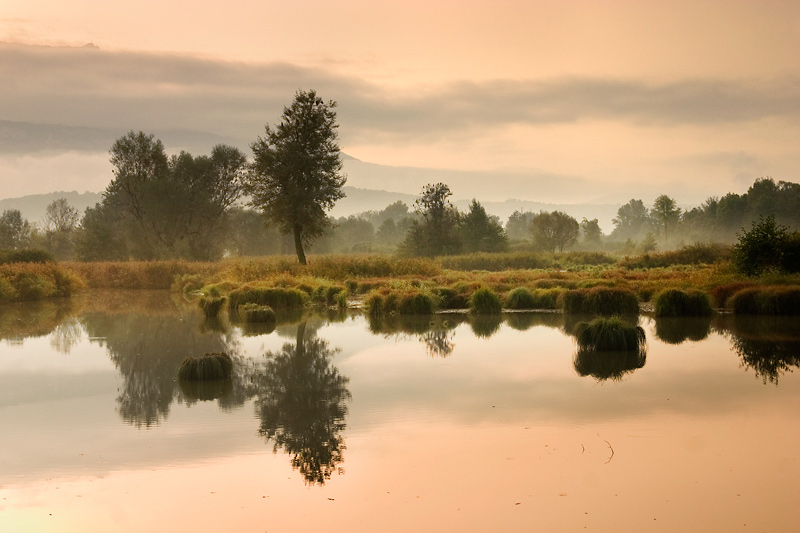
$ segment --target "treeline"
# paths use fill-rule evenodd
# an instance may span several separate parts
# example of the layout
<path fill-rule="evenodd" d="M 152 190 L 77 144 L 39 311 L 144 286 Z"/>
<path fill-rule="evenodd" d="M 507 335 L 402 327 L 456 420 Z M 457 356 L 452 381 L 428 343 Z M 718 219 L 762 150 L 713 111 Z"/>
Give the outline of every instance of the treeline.
<path fill-rule="evenodd" d="M 110 151 L 115 173 L 100 202 L 82 215 L 62 198 L 48 205 L 44 219 L 37 224 L 26 221 L 18 210 L 5 210 L 0 217 L 0 249 L 15 250 L 30 248 L 45 250 L 60 260 L 149 260 L 162 259 L 215 260 L 225 257 L 290 254 L 296 249 L 293 237 L 246 204 L 247 159 L 238 149 L 223 145 L 215 146 L 209 155 L 194 156 L 185 152 L 167 157 L 163 144 L 152 135 L 131 132 L 116 141 Z M 370 211 L 347 217 L 329 218 L 323 234 L 308 244 L 311 253 L 397 253 L 407 256 L 432 256 L 479 252 L 524 251 L 608 251 L 624 255 L 677 248 L 699 242 L 735 242 L 738 234 L 763 217 L 772 216 L 777 224 L 792 229 L 800 228 L 800 184 L 764 178 L 756 180 L 746 193 L 709 198 L 700 206 L 683 211 L 670 196 L 660 195 L 650 207 L 640 199 L 632 199 L 618 209 L 611 234 L 604 234 L 597 219 L 580 221 L 560 211 L 534 213 L 515 211 L 503 225 L 497 217 L 488 214 L 476 198 L 465 212 L 457 211 L 448 200 L 452 193 L 446 184 L 427 185 L 411 208 L 400 200 L 379 211 Z"/>

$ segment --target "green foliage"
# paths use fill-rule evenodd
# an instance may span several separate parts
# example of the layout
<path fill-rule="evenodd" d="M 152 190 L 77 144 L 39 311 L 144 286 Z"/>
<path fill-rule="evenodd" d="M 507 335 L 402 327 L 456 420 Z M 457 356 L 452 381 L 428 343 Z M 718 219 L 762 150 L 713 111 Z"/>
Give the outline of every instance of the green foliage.
<path fill-rule="evenodd" d="M 277 318 L 276 314 L 272 308 L 266 305 L 260 305 L 256 303 L 239 304 L 238 311 L 238 315 L 243 322 L 250 323 L 269 323 L 273 324 L 277 323 Z"/>
<path fill-rule="evenodd" d="M 612 315 L 621 314 L 635 315 L 639 313 L 639 303 L 635 294 L 630 290 L 599 286 L 587 289 L 575 289 L 564 292 L 561 296 L 561 306 L 565 313 L 572 314 Z"/>
<path fill-rule="evenodd" d="M 325 102 L 313 91 L 298 91 L 291 105 L 284 108 L 281 121 L 275 128 L 265 125 L 265 135 L 251 145 L 254 155 L 248 187 L 252 205 L 258 209 L 284 233 L 293 234 L 298 261 L 306 265 L 304 247 L 323 233 L 329 222 L 325 212 L 331 209 L 336 201 L 344 197 L 342 189 L 346 179 L 341 173 L 342 164 L 338 139 L 334 101 Z"/>
<path fill-rule="evenodd" d="M 65 270 L 60 266 L 53 263 L 40 264 L 36 263 L 11 263 L 0 265 L 0 302 L 36 300 L 49 298 L 70 296 L 84 287 L 83 280 L 73 273 Z"/>
<path fill-rule="evenodd" d="M 238 314 L 239 306 L 246 304 L 256 304 L 264 306 L 269 306 L 275 309 L 291 309 L 302 308 L 308 300 L 308 295 L 299 289 L 292 288 L 251 286 L 242 287 L 231 291 L 228 295 L 230 313 L 234 315 Z"/>
<path fill-rule="evenodd" d="M 469 211 L 462 217 L 460 226 L 464 251 L 468 253 L 475 252 L 500 252 L 508 249 L 508 239 L 502 227 L 496 217 L 491 217 L 477 200 L 473 199 L 469 207 Z"/>
<path fill-rule="evenodd" d="M 14 209 L 10 210 L 5 210 L 0 217 L 0 249 L 7 249 L 14 250 L 26 247 L 30 244 L 33 229 L 28 221 L 22 218 L 21 211 Z"/>
<path fill-rule="evenodd" d="M 580 228 L 577 220 L 563 212 L 559 211 L 554 211 L 549 213 L 542 211 L 533 217 L 530 226 L 530 230 L 532 234 L 534 246 L 542 250 L 553 251 L 557 249 L 562 253 L 565 248 L 574 244 L 579 236 Z"/>
<path fill-rule="evenodd" d="M 757 276 L 768 271 L 779 271 L 796 272 L 800 271 L 800 235 L 796 232 L 790 234 L 786 227 L 776 223 L 774 216 L 770 215 L 754 223 L 749 231 L 744 231 L 738 234 L 739 239 L 734 248 L 732 256 L 733 262 L 738 271 L 748 276 Z"/>
<path fill-rule="evenodd" d="M 708 316 L 712 314 L 711 302 L 709 297 L 706 293 L 696 290 L 684 291 L 677 289 L 667 289 L 657 294 L 653 301 L 656 317 L 702 316 Z"/>
<path fill-rule="evenodd" d="M 452 194 L 448 186 L 442 183 L 433 184 L 424 186 L 420 197 L 415 203 L 415 210 L 421 219 L 413 221 L 404 241 L 400 246 L 401 254 L 411 256 L 426 256 L 451 255 L 461 252 L 463 245 L 459 229 L 460 219 L 459 214 L 447 199 Z"/>
<path fill-rule="evenodd" d="M 507 294 L 505 301 L 505 307 L 509 309 L 535 309 L 535 300 L 531 291 L 524 287 L 518 287 Z"/>
<path fill-rule="evenodd" d="M 660 195 L 655 201 L 650 214 L 657 225 L 663 228 L 665 243 L 669 242 L 669 230 L 674 228 L 680 220 L 681 209 L 677 207 L 675 200 L 666 195 Z"/>
<path fill-rule="evenodd" d="M 575 326 L 574 334 L 580 347 L 586 349 L 594 351 L 636 351 L 644 348 L 646 338 L 644 330 L 639 326 L 630 324 L 618 316 L 607 317 L 597 317 L 590 322 L 580 322 Z"/>
<path fill-rule="evenodd" d="M 502 301 L 496 292 L 486 287 L 482 287 L 473 292 L 469 300 L 470 311 L 475 314 L 496 314 L 501 312 L 502 308 Z"/>
<path fill-rule="evenodd" d="M 198 303 L 205 316 L 210 318 L 217 317 L 227 301 L 227 297 L 206 296 L 204 295 L 199 298 Z"/>
<path fill-rule="evenodd" d="M 617 212 L 617 216 L 613 220 L 615 228 L 610 236 L 617 240 L 623 241 L 627 239 L 631 241 L 636 240 L 648 230 L 650 218 L 649 213 L 642 200 L 631 199 L 628 203 L 620 207 Z"/>
<path fill-rule="evenodd" d="M 789 286 L 774 286 L 745 288 L 735 293 L 728 300 L 728 305 L 735 314 L 772 315 L 800 315 L 800 286 L 791 285 Z"/>
<path fill-rule="evenodd" d="M 0 250 L 0 264 L 19 263 L 42 263 L 55 262 L 55 259 L 52 254 L 44 250 L 36 249 L 20 249 L 16 250 Z"/>
<path fill-rule="evenodd" d="M 640 256 L 622 258 L 618 263 L 619 266 L 630 270 L 668 267 L 676 265 L 690 265 L 711 264 L 729 259 L 733 249 L 728 245 L 716 243 L 697 243 L 693 245 L 684 246 L 680 249 L 658 253 L 647 253 Z"/>
<path fill-rule="evenodd" d="M 233 362 L 230 356 L 225 353 L 209 353 L 199 356 L 195 356 L 184 359 L 178 371 L 178 378 L 181 380 L 196 381 L 201 380 L 221 380 L 230 378 L 232 373 L 233 366 Z"/>

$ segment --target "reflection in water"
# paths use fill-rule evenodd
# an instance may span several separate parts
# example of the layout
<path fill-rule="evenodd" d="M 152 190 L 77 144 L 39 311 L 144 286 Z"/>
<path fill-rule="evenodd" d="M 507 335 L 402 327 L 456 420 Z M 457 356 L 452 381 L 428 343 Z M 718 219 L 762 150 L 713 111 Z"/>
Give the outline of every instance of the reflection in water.
<path fill-rule="evenodd" d="M 600 381 L 609 380 L 621 380 L 625 375 L 643 367 L 646 361 L 646 354 L 644 349 L 624 351 L 599 351 L 580 348 L 575 355 L 573 362 L 576 371 L 581 377 L 591 376 Z"/>
<path fill-rule="evenodd" d="M 754 316 L 724 315 L 714 325 L 730 339 L 733 348 L 741 358 L 743 367 L 754 370 L 757 377 L 761 377 L 764 383 L 771 382 L 777 384 L 781 375 L 800 366 L 800 321 L 798 317 L 778 316 Z"/>
<path fill-rule="evenodd" d="M 46 301 L 24 302 L 0 305 L 0 339 L 17 344 L 28 338 L 45 337 L 73 316 L 78 306 L 76 298 L 61 298 Z M 58 330 L 59 339 L 53 343 L 54 349 L 66 354 L 76 343 L 80 335 L 80 328 L 74 323 Z"/>
<path fill-rule="evenodd" d="M 655 317 L 655 336 L 664 342 L 670 344 L 680 344 L 686 341 L 698 342 L 706 339 L 711 332 L 712 315 L 701 317 Z"/>
<path fill-rule="evenodd" d="M 503 314 L 489 314 L 485 315 L 470 315 L 470 326 L 476 337 L 487 339 L 498 332 L 503 322 Z"/>
<path fill-rule="evenodd" d="M 224 338 L 217 333 L 203 334 L 197 326 L 197 315 L 191 311 L 182 315 L 165 315 L 141 314 L 137 312 L 113 314 L 101 313 L 87 313 L 81 317 L 81 322 L 88 335 L 107 349 L 109 357 L 122 375 L 124 382 L 117 400 L 119 413 L 125 421 L 138 427 L 155 425 L 168 416 L 173 399 L 190 403 L 197 400 L 181 395 L 176 385 L 176 376 L 181 363 L 187 356 L 211 352 L 230 351 Z"/>
<path fill-rule="evenodd" d="M 506 323 L 512 328 L 519 331 L 525 331 L 533 327 L 542 326 L 557 329 L 562 327 L 564 323 L 564 315 L 560 313 L 544 312 L 512 312 L 505 314 Z"/>
<path fill-rule="evenodd" d="M 386 336 L 397 335 L 415 336 L 424 344 L 428 355 L 432 357 L 446 357 L 452 354 L 455 347 L 453 330 L 467 319 L 463 314 L 449 313 L 448 314 L 424 315 L 404 315 L 368 316 L 370 331 L 375 334 L 381 334 Z"/>
<path fill-rule="evenodd" d="M 192 380 L 178 379 L 179 388 L 186 398 L 190 400 L 203 401 L 217 400 L 227 398 L 233 390 L 233 382 L 231 378 L 226 379 Z"/>
<path fill-rule="evenodd" d="M 342 461 L 342 452 L 345 448 L 342 433 L 345 428 L 346 402 L 351 396 L 347 388 L 348 378 L 341 375 L 330 362 L 335 350 L 330 349 L 326 341 L 314 337 L 306 332 L 306 325 L 304 321 L 297 328 L 296 344 L 286 343 L 279 352 L 266 352 L 266 363 L 253 376 L 256 398 L 256 411 L 261 421 L 259 433 L 267 439 L 273 441 L 275 452 L 279 447 L 292 456 L 292 467 L 299 470 L 308 484 L 324 484 Z"/>

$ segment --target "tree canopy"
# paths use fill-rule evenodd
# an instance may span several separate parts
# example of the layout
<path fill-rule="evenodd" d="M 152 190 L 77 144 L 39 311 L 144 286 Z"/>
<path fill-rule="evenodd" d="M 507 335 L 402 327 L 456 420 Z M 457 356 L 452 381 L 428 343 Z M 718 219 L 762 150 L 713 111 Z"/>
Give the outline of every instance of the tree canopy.
<path fill-rule="evenodd" d="M 530 229 L 533 238 L 534 246 L 543 250 L 554 251 L 557 249 L 562 252 L 566 247 L 570 246 L 576 242 L 579 235 L 579 224 L 576 219 L 560 211 L 546 212 L 542 211 L 535 216 L 531 222 Z"/>
<path fill-rule="evenodd" d="M 304 246 L 323 234 L 330 223 L 325 211 L 330 210 L 336 201 L 344 197 L 342 188 L 347 178 L 341 173 L 342 165 L 340 154 L 334 101 L 325 102 L 313 91 L 298 91 L 291 105 L 284 108 L 281 121 L 275 128 L 265 125 L 265 135 L 250 146 L 255 154 L 248 180 L 248 191 L 251 196 L 251 205 L 260 211 L 285 234 L 293 234 L 296 253 L 300 264 L 306 264 Z"/>

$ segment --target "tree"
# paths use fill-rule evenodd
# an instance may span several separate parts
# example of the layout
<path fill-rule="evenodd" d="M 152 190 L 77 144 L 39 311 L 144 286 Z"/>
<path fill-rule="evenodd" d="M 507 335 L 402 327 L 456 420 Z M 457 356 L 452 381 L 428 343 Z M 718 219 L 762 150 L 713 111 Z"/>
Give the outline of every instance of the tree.
<path fill-rule="evenodd" d="M 178 258 L 209 260 L 222 256 L 222 231 L 228 212 L 242 193 L 246 158 L 238 149 L 223 145 L 214 146 L 210 156 L 193 156 L 185 151 L 168 158 L 162 143 L 151 134 L 130 132 L 115 141 L 110 151 L 114 177 L 104 193 L 103 201 L 83 218 L 84 238 L 80 246 L 82 258 L 124 259 L 131 258 L 143 259 Z M 118 245 L 109 249 L 105 240 L 110 231 Z"/>
<path fill-rule="evenodd" d="M 776 223 L 773 215 L 766 217 L 761 217 L 759 221 L 754 223 L 749 231 L 741 230 L 738 242 L 734 247 L 732 258 L 734 266 L 741 272 L 748 276 L 757 276 L 766 271 L 774 270 L 778 271 L 795 272 L 800 271 L 800 232 L 789 232 L 786 227 Z"/>
<path fill-rule="evenodd" d="M 681 209 L 676 206 L 675 200 L 666 195 L 660 195 L 655 201 L 651 211 L 651 215 L 655 222 L 664 229 L 665 244 L 668 243 L 669 229 L 678 223 L 681 213 Z"/>
<path fill-rule="evenodd" d="M 23 218 L 20 211 L 15 209 L 5 210 L 0 217 L 0 248 L 14 250 L 23 248 L 29 245 L 32 232 L 32 228 L 27 220 Z"/>
<path fill-rule="evenodd" d="M 469 207 L 469 211 L 461 219 L 461 230 L 465 252 L 498 252 L 508 250 L 508 239 L 497 218 L 489 216 L 481 204 L 473 199 Z"/>
<path fill-rule="evenodd" d="M 462 248 L 461 237 L 459 231 L 459 215 L 457 211 L 447 199 L 452 194 L 448 186 L 442 183 L 433 184 L 429 184 L 424 187 L 420 198 L 415 201 L 415 209 L 421 220 L 415 220 L 401 245 L 401 251 L 408 255 L 414 255 L 429 256 L 455 254 L 460 252 Z"/>
<path fill-rule="evenodd" d="M 615 228 L 611 236 L 617 239 L 636 239 L 648 225 L 649 219 L 648 211 L 642 200 L 632 199 L 627 203 L 618 209 L 617 216 L 613 220 Z"/>
<path fill-rule="evenodd" d="M 258 209 L 284 233 L 293 233 L 296 253 L 300 264 L 306 264 L 304 246 L 323 233 L 329 222 L 325 212 L 331 209 L 336 201 L 344 197 L 342 189 L 346 179 L 341 173 L 342 165 L 339 146 L 334 101 L 325 102 L 312 91 L 298 91 L 290 107 L 284 107 L 281 122 L 275 128 L 265 125 L 265 135 L 250 146 L 255 154 L 248 181 L 248 191 L 251 196 L 251 205 Z"/>
<path fill-rule="evenodd" d="M 43 238 L 45 247 L 59 260 L 73 259 L 76 240 L 76 232 L 80 218 L 78 211 L 70 205 L 64 197 L 50 203 L 46 208 L 43 224 L 44 232 Z"/>
<path fill-rule="evenodd" d="M 554 252 L 556 248 L 561 252 L 567 247 L 575 243 L 579 234 L 579 224 L 576 219 L 560 211 L 554 211 L 549 213 L 542 211 L 539 214 L 535 215 L 531 223 L 530 228 L 533 238 L 534 246 L 538 248 Z"/>
<path fill-rule="evenodd" d="M 603 234 L 597 218 L 590 220 L 584 217 L 580 224 L 581 229 L 583 233 L 583 238 L 584 244 L 594 247 L 599 247 L 600 245 Z"/>
<path fill-rule="evenodd" d="M 515 210 L 508 218 L 505 229 L 509 239 L 518 241 L 527 240 L 530 236 L 530 224 L 536 214 L 529 212 L 522 212 Z"/>

